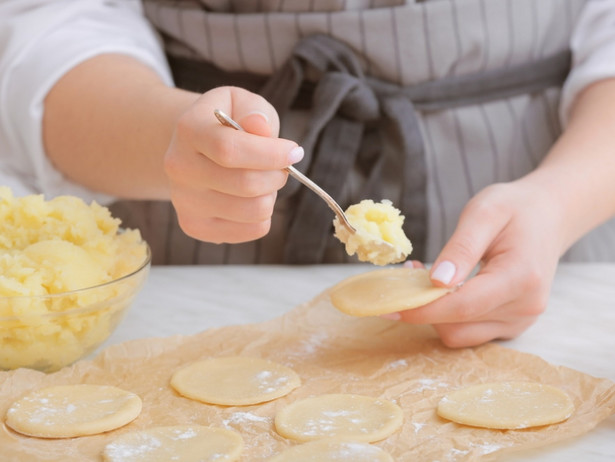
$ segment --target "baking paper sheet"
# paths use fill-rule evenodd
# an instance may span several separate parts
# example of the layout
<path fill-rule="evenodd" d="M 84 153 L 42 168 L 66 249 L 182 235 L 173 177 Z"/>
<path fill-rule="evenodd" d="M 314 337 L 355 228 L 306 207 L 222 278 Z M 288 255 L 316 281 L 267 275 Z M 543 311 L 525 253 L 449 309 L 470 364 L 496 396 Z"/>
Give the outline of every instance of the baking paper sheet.
<path fill-rule="evenodd" d="M 375 444 L 389 452 L 396 461 L 489 461 L 507 452 L 546 445 L 588 432 L 599 422 L 615 412 L 615 383 L 605 379 L 598 379 L 568 368 L 552 366 L 538 357 L 491 344 L 456 351 L 444 347 L 429 327 L 408 325 L 375 318 L 356 318 L 345 315 L 333 308 L 326 292 L 312 301 L 268 322 L 211 329 L 196 335 L 137 340 L 109 347 L 91 361 L 80 361 L 72 366 L 49 375 L 26 369 L 0 373 L 0 415 L 4 416 L 11 403 L 28 391 L 51 385 L 82 383 L 113 385 L 137 393 L 143 400 L 142 414 L 127 426 L 105 434 L 70 439 L 48 440 L 22 436 L 3 425 L 0 431 L 1 461 L 100 461 L 103 446 L 125 432 L 161 425 L 194 424 L 218 426 L 238 431 L 246 442 L 242 461 L 263 461 L 294 443 L 275 433 L 273 420 L 277 410 L 298 399 L 326 393 L 354 393 L 389 399 L 400 405 L 404 412 L 404 426 L 389 438 Z M 563 423 L 533 429 L 502 431 L 466 427 L 440 419 L 435 412 L 438 402 L 447 391 L 478 383 L 509 380 L 537 381 L 559 387 L 570 395 L 576 406 L 574 414 Z M 227 407 L 202 404 L 180 396 L 169 387 L 169 380 L 174 371 L 186 364 L 207 356 L 250 355 L 277 361 L 294 369 L 302 378 L 302 386 L 285 397 L 265 404 L 241 407 Z"/>

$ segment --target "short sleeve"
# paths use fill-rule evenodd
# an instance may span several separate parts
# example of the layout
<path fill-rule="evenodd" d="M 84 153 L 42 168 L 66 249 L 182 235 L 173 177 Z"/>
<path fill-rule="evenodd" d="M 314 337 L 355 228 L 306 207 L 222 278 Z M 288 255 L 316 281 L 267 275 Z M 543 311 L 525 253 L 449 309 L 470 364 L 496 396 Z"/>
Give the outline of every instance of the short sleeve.
<path fill-rule="evenodd" d="M 97 55 L 107 53 L 120 53 L 134 57 L 154 69 L 166 84 L 172 85 L 172 79 L 159 38 L 142 13 L 141 2 L 134 0 L 90 0 L 86 1 L 58 0 L 51 2 L 43 0 L 6 0 L 0 3 L 0 184 L 10 185 L 17 195 L 43 193 L 51 197 L 62 194 L 75 194 L 87 200 L 96 200 L 103 203 L 111 201 L 111 197 L 96 193 L 70 181 L 54 168 L 45 154 L 42 137 L 42 125 L 43 105 L 46 94 L 65 73 L 78 64 Z"/>
<path fill-rule="evenodd" d="M 564 85 L 560 109 L 560 117 L 564 127 L 569 117 L 569 113 L 577 95 L 585 88 L 591 84 L 603 79 L 615 77 L 615 0 L 588 0 L 578 20 L 571 42 L 571 49 L 573 58 L 571 71 Z"/>

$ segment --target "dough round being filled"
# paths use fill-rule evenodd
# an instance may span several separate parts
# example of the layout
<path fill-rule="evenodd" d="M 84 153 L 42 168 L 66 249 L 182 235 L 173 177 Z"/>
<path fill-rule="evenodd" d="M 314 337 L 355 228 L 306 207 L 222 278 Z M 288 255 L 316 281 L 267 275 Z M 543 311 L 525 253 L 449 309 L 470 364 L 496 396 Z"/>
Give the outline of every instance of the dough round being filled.
<path fill-rule="evenodd" d="M 124 434 L 105 446 L 103 453 L 104 462 L 167 462 L 173 460 L 185 462 L 197 462 L 213 460 L 235 461 L 239 459 L 244 446 L 243 440 L 239 434 L 231 430 L 194 425 L 175 426 L 157 427 L 141 431 L 137 431 Z"/>
<path fill-rule="evenodd" d="M 301 385 L 301 379 L 292 369 L 271 361 L 254 357 L 227 357 L 213 358 L 193 363 L 176 372 L 172 377 L 171 384 L 176 391 L 185 397 L 206 403 L 224 405 L 251 405 L 269 401 L 283 396 Z"/>
<path fill-rule="evenodd" d="M 6 424 L 15 431 L 25 435 L 47 438 L 67 438 L 102 433 L 124 426 L 136 418 L 141 412 L 142 402 L 138 395 L 112 386 L 79 384 L 49 387 L 32 392 L 17 400 L 7 411 Z"/>
<path fill-rule="evenodd" d="M 339 461 L 366 462 L 393 462 L 392 457 L 388 453 L 381 449 L 368 443 L 358 442 L 346 439 L 332 438 L 326 438 L 291 447 L 279 454 L 268 460 L 268 462 L 334 462 Z"/>
<path fill-rule="evenodd" d="M 356 316 L 374 316 L 416 308 L 438 299 L 449 292 L 448 288 L 435 287 L 431 283 L 428 270 L 421 268 L 389 268 L 364 273 L 347 278 L 336 285 L 330 290 L 331 301 L 336 308 L 345 313 Z"/>
<path fill-rule="evenodd" d="M 502 382 L 482 384 L 454 391 L 446 395 L 440 402 L 437 409 L 437 414 L 446 419 L 465 425 L 497 429 L 520 429 L 557 423 L 566 420 L 574 412 L 574 404 L 568 395 L 557 387 L 531 382 Z"/>
<path fill-rule="evenodd" d="M 401 426 L 403 421 L 403 415 L 401 409 L 391 401 L 353 394 L 329 394 L 309 398 L 292 403 L 279 411 L 275 418 L 276 431 L 281 435 L 287 438 L 299 441 L 309 441 L 329 437 L 335 437 L 348 438 L 358 442 L 372 442 L 381 440 L 389 436 Z"/>

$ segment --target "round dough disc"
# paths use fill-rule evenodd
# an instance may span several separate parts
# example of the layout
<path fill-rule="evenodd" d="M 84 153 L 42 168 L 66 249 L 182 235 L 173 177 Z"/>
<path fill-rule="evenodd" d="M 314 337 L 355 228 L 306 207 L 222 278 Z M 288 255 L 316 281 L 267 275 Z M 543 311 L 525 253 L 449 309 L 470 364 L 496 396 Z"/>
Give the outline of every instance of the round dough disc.
<path fill-rule="evenodd" d="M 566 420 L 574 412 L 574 404 L 566 393 L 556 387 L 532 382 L 503 382 L 482 384 L 454 391 L 446 395 L 439 403 L 437 410 L 438 415 L 446 419 L 459 423 L 472 426 L 499 429 L 520 429 L 556 423 Z"/>
<path fill-rule="evenodd" d="M 275 418 L 275 426 L 278 433 L 284 437 L 300 441 L 309 441 L 329 437 L 336 437 L 349 438 L 359 442 L 372 442 L 381 440 L 389 436 L 401 426 L 403 421 L 402 410 L 395 404 L 390 401 L 366 396 L 350 394 L 329 394 L 309 398 L 292 403 L 279 411 Z"/>
<path fill-rule="evenodd" d="M 433 301 L 449 292 L 448 288 L 435 287 L 431 283 L 428 270 L 421 268 L 389 268 L 381 270 L 371 271 L 348 278 L 335 285 L 330 291 L 331 301 L 336 308 L 345 313 L 356 316 L 373 316 L 402 311 L 419 307 Z"/>
<path fill-rule="evenodd" d="M 223 357 L 208 359 L 191 364 L 179 370 L 172 376 L 171 385 L 179 393 L 188 398 L 211 404 L 228 405 L 250 405 L 266 402 L 283 396 L 301 385 L 300 377 L 291 369 L 280 364 L 264 359 L 252 357 Z"/>
<path fill-rule="evenodd" d="M 158 427 L 140 431 L 131 432 L 123 435 L 106 445 L 103 452 L 103 458 L 105 462 L 167 462 L 173 460 L 185 462 L 197 462 L 213 460 L 235 461 L 239 459 L 244 446 L 243 440 L 239 434 L 231 430 L 194 425 Z"/>
<path fill-rule="evenodd" d="M 112 386 L 79 384 L 50 387 L 31 392 L 12 404 L 7 413 L 6 424 L 16 431 L 26 435 L 47 438 L 67 438 L 102 433 L 124 426 L 136 418 L 141 412 L 142 402 L 138 395 Z"/>
<path fill-rule="evenodd" d="M 326 438 L 291 447 L 270 459 L 268 462 L 337 462 L 341 461 L 364 462 L 393 462 L 392 457 L 386 452 L 379 448 L 368 443 L 358 442 L 346 439 L 330 438 Z"/>

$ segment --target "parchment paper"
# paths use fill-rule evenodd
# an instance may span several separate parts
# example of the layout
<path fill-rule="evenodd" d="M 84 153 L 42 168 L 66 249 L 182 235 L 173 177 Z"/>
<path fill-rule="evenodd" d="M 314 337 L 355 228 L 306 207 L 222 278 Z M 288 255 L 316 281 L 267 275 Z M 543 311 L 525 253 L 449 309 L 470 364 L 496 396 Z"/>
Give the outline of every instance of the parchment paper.
<path fill-rule="evenodd" d="M 401 406 L 405 414 L 403 427 L 389 438 L 376 444 L 390 453 L 396 461 L 473 461 L 494 460 L 502 453 L 545 445 L 588 432 L 599 422 L 615 412 L 615 382 L 595 378 L 568 368 L 554 366 L 535 356 L 514 351 L 495 344 L 453 351 L 443 346 L 430 328 L 397 323 L 377 318 L 352 318 L 333 309 L 326 292 L 309 303 L 298 307 L 281 317 L 259 324 L 233 326 L 208 330 L 196 335 L 138 340 L 109 347 L 91 361 L 82 361 L 50 375 L 26 369 L 0 373 L 0 415 L 4 416 L 11 403 L 29 390 L 57 384 L 84 383 L 113 385 L 139 394 L 143 400 L 143 411 L 137 419 L 123 428 L 102 435 L 60 440 L 47 440 L 21 436 L 3 425 L 0 434 L 2 461 L 100 461 L 103 446 L 124 432 L 161 425 L 194 424 L 221 426 L 239 431 L 245 442 L 243 461 L 263 461 L 293 443 L 276 434 L 273 423 L 276 411 L 290 402 L 309 396 L 327 393 L 357 393 L 393 400 Z M 477 383 L 507 380 L 537 381 L 560 387 L 570 395 L 577 408 L 566 422 L 534 429 L 499 431 L 466 427 L 443 420 L 434 413 L 437 403 L 447 391 Z M 183 365 L 205 357 L 225 355 L 252 355 L 274 360 L 293 368 L 302 378 L 303 385 L 285 397 L 265 404 L 242 407 L 227 407 L 207 405 L 178 396 L 168 385 L 172 373 Z"/>

